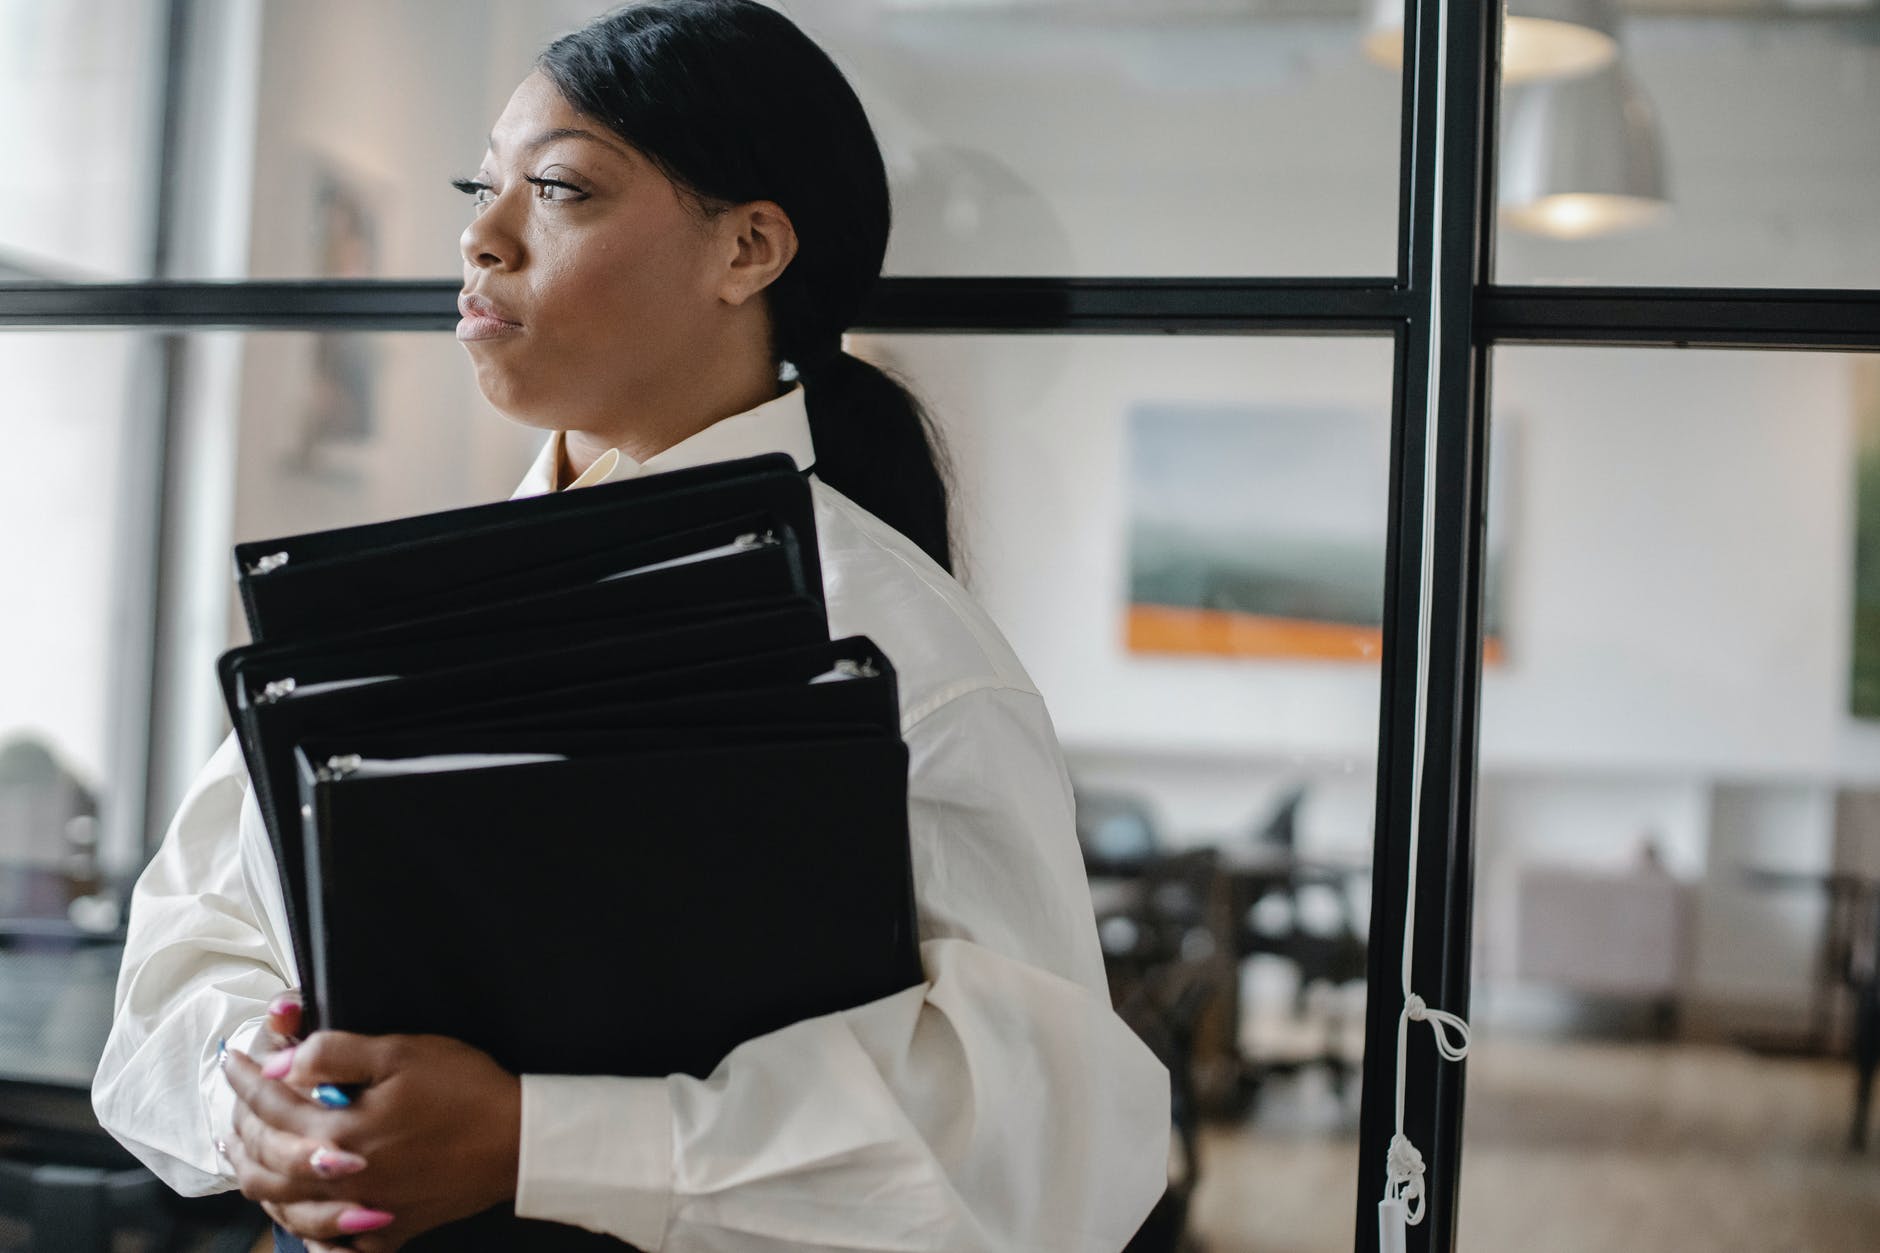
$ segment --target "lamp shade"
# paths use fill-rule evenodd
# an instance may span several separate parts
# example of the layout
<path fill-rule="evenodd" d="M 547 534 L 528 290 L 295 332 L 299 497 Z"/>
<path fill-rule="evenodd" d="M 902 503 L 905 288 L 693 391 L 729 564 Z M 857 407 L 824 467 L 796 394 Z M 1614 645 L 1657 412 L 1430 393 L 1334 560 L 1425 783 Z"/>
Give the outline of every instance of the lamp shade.
<path fill-rule="evenodd" d="M 1617 54 L 1616 24 L 1607 0 L 1508 0 L 1504 22 L 1501 67 L 1504 86 L 1590 73 L 1612 62 Z M 1404 0 L 1371 0 L 1363 46 L 1367 56 L 1382 65 L 1402 67 Z"/>
<path fill-rule="evenodd" d="M 1511 96 L 1500 160 L 1498 199 L 1504 219 L 1517 228 L 1557 238 L 1583 238 L 1641 226 L 1665 213 L 1669 207 L 1665 171 L 1655 115 L 1647 99 L 1623 68 L 1618 65 L 1575 79 L 1530 84 Z"/>

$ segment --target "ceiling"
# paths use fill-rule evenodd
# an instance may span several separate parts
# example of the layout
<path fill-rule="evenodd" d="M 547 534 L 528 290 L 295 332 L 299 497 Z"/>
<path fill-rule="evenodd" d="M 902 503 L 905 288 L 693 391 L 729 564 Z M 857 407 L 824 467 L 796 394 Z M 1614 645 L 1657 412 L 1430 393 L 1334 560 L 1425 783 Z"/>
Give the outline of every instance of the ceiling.
<path fill-rule="evenodd" d="M 889 10 L 1043 11 L 1118 18 L 1203 17 L 1335 18 L 1356 16 L 1368 10 L 1367 0 L 879 0 L 879 7 Z M 1643 16 L 1697 16 L 1782 18 L 1839 17 L 1880 13 L 1880 0 L 1611 0 L 1619 13 Z"/>

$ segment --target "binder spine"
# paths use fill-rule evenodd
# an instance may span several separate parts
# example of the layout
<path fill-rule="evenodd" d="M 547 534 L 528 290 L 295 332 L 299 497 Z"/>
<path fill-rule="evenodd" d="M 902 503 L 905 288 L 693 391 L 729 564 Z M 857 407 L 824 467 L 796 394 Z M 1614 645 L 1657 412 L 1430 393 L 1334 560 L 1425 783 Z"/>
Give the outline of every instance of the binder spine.
<path fill-rule="evenodd" d="M 297 751 L 300 767 L 300 815 L 308 901 L 307 935 L 310 965 L 307 975 L 307 988 L 303 989 L 305 1031 L 311 1032 L 334 1020 L 334 995 L 327 953 L 329 928 L 339 912 L 330 897 L 330 886 L 321 871 L 323 852 L 331 827 L 331 786 L 357 769 L 358 757 L 330 757 L 316 769 Z"/>

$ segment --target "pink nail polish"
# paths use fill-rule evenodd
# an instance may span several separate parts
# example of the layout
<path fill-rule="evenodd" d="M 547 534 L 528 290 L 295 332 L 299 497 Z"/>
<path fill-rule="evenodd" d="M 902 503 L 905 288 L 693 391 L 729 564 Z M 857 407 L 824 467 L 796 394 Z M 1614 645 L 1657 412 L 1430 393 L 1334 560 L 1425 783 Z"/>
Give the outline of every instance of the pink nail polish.
<path fill-rule="evenodd" d="M 289 1071 L 292 1064 L 294 1048 L 290 1047 L 270 1055 L 262 1069 L 263 1076 L 272 1079 L 282 1079 Z"/>
<path fill-rule="evenodd" d="M 387 1212 L 361 1208 L 353 1208 L 345 1211 L 338 1217 L 337 1224 L 341 1231 L 351 1235 L 380 1229 L 395 1221 L 395 1215 Z"/>
<path fill-rule="evenodd" d="M 366 1159 L 356 1154 L 326 1147 L 319 1147 L 310 1155 L 309 1164 L 315 1172 L 325 1177 L 335 1177 L 353 1174 L 364 1169 L 367 1164 Z"/>

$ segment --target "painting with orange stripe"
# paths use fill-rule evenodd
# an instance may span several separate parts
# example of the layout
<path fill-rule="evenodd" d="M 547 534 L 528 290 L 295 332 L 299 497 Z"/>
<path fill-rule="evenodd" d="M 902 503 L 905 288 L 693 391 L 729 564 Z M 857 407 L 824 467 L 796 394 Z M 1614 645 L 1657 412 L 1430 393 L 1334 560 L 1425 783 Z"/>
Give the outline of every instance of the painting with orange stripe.
<path fill-rule="evenodd" d="M 1856 445 L 1855 554 L 1850 692 L 1850 713 L 1862 719 L 1880 719 L 1880 362 L 1863 359 L 1855 361 Z"/>
<path fill-rule="evenodd" d="M 1388 522 L 1389 412 L 1319 406 L 1257 406 L 1227 403 L 1147 402 L 1128 412 L 1129 594 L 1123 637 L 1130 652 L 1376 665 L 1381 654 L 1384 561 Z M 1502 590 L 1512 425 L 1498 421 L 1491 443 L 1484 607 L 1486 665 L 1505 661 Z"/>

